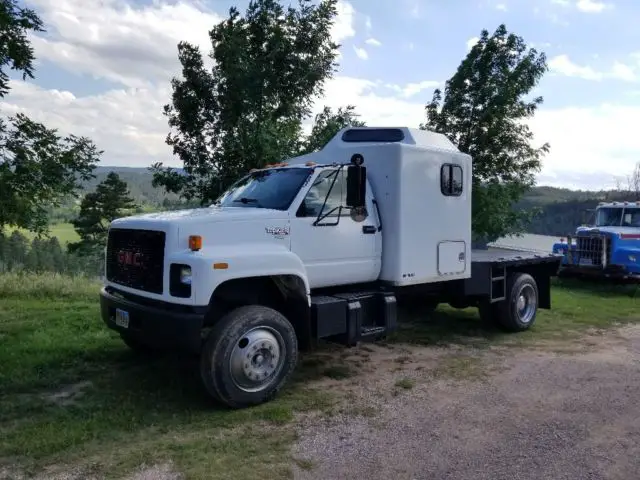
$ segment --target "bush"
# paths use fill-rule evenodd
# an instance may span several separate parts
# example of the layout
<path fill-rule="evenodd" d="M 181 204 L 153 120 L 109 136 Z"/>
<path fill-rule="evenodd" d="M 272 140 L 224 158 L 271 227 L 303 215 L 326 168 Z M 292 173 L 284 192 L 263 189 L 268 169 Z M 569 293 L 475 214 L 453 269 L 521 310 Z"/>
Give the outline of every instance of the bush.
<path fill-rule="evenodd" d="M 23 271 L 0 274 L 0 299 L 7 298 L 52 299 L 97 299 L 101 284 L 97 278 L 83 275 L 65 275 L 51 272 L 41 273 L 32 273 Z"/>

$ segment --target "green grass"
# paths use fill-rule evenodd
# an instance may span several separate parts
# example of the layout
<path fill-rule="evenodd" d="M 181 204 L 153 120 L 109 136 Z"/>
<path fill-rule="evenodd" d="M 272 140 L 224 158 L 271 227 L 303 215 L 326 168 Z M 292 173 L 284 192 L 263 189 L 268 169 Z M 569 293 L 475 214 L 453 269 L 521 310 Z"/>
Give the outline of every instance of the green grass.
<path fill-rule="evenodd" d="M 49 235 L 52 237 L 57 237 L 59 242 L 63 246 L 69 243 L 79 241 L 80 238 L 71 223 L 58 223 L 50 226 L 49 231 Z M 20 232 L 31 241 L 36 235 L 32 232 L 23 229 L 9 228 L 5 228 L 4 231 L 5 235 L 10 235 L 14 230 L 18 230 Z"/>
<path fill-rule="evenodd" d="M 14 275 L 0 275 L 0 465 L 12 465 L 28 474 L 41 471 L 45 466 L 78 464 L 96 473 L 118 478 L 135 470 L 140 464 L 151 465 L 170 461 L 189 478 L 290 478 L 292 464 L 306 461 L 293 459 L 289 449 L 295 438 L 292 422 L 297 412 L 316 411 L 332 414 L 337 393 L 310 389 L 308 381 L 321 378 L 344 379 L 358 374 L 358 369 L 346 368 L 330 349 L 304 356 L 293 380 L 275 401 L 255 408 L 233 411 L 220 408 L 209 400 L 200 384 L 196 360 L 170 356 L 142 359 L 131 353 L 117 337 L 103 326 L 99 316 L 98 284 L 91 280 L 50 275 Z M 518 345 L 540 339 L 568 339 L 589 327 L 604 328 L 640 319 L 635 290 L 627 287 L 597 288 L 592 285 L 564 281 L 553 286 L 553 311 L 541 311 L 533 330 L 514 336 L 482 328 L 474 308 L 460 311 L 442 307 L 428 320 L 418 312 L 404 312 L 400 329 L 390 341 L 432 345 L 468 345 L 486 347 L 493 344 Z M 482 373 L 473 356 L 452 351 L 433 372 L 438 377 L 466 378 Z M 392 388 L 409 391 L 415 384 L 401 377 Z M 401 355 L 393 364 L 403 364 L 406 359 Z"/>
<path fill-rule="evenodd" d="M 0 431 L 0 464 L 14 464 L 29 472 L 38 471 L 47 465 L 78 463 L 114 477 L 128 473 L 142 464 L 151 465 L 171 459 L 178 470 L 193 478 L 288 478 L 290 471 L 289 448 L 294 435 L 288 426 L 296 412 L 328 409 L 331 405 L 330 395 L 307 389 L 301 379 L 310 373 L 303 368 L 276 401 L 254 408 L 236 411 L 223 409 L 209 400 L 200 384 L 196 360 L 167 356 L 144 360 L 129 352 L 122 342 L 103 326 L 99 317 L 98 284 L 84 279 L 71 279 L 52 276 L 0 275 Z"/>

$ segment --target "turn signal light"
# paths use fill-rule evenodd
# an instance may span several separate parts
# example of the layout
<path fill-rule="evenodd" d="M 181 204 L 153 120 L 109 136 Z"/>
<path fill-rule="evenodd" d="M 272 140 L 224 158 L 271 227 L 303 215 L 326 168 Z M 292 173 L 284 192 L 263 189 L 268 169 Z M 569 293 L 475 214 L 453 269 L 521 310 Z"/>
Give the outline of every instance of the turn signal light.
<path fill-rule="evenodd" d="M 193 251 L 197 251 L 201 249 L 202 247 L 202 237 L 199 235 L 192 235 L 190 236 L 189 237 L 189 249 Z"/>

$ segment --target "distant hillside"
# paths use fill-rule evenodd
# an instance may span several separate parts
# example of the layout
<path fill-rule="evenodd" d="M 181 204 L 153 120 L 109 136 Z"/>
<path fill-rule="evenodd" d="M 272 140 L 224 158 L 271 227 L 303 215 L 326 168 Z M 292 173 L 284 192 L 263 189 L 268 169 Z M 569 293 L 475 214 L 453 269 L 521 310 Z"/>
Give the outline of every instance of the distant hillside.
<path fill-rule="evenodd" d="M 588 211 L 594 209 L 600 201 L 623 200 L 633 199 L 628 193 L 611 191 L 595 191 L 573 190 L 544 186 L 534 187 L 515 207 L 527 209 L 538 208 L 542 211 L 535 219 L 530 226 L 529 233 L 544 235 L 564 235 L 574 231 L 577 226 L 590 220 L 592 213 Z M 175 208 L 179 200 L 177 196 L 172 194 L 167 194 L 161 189 L 152 187 L 152 173 L 145 167 L 114 167 L 102 166 L 95 170 L 96 178 L 83 184 L 85 191 L 93 190 L 97 184 L 103 180 L 109 172 L 114 171 L 129 185 L 130 192 L 138 204 L 154 209 L 165 208 Z"/>
<path fill-rule="evenodd" d="M 162 205 L 163 201 L 167 199 L 173 202 L 178 200 L 177 195 L 165 193 L 163 189 L 152 187 L 152 174 L 147 167 L 114 167 L 102 166 L 96 168 L 94 171 L 95 178 L 87 182 L 83 182 L 83 187 L 84 191 L 91 191 L 112 171 L 117 173 L 128 185 L 132 196 L 139 204 L 148 205 Z"/>

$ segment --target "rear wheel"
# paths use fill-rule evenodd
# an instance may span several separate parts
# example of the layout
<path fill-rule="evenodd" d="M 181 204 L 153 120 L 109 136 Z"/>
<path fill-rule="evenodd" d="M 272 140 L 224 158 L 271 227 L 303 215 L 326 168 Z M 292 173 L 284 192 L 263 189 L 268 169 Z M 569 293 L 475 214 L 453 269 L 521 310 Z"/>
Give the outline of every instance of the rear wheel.
<path fill-rule="evenodd" d="M 271 308 L 258 305 L 251 305 L 238 308 L 228 313 L 217 322 L 207 336 L 201 356 L 200 369 L 203 382 L 208 393 L 216 400 L 232 408 L 241 408 L 259 404 L 273 399 L 289 379 L 297 364 L 298 352 L 296 333 L 290 322 L 279 312 Z"/>
<path fill-rule="evenodd" d="M 504 301 L 492 305 L 493 312 L 498 325 L 505 330 L 511 332 L 518 332 L 528 330 L 535 322 L 537 314 L 539 295 L 537 285 L 534 279 L 531 275 L 524 273 L 516 272 L 508 276 L 507 297 Z"/>

